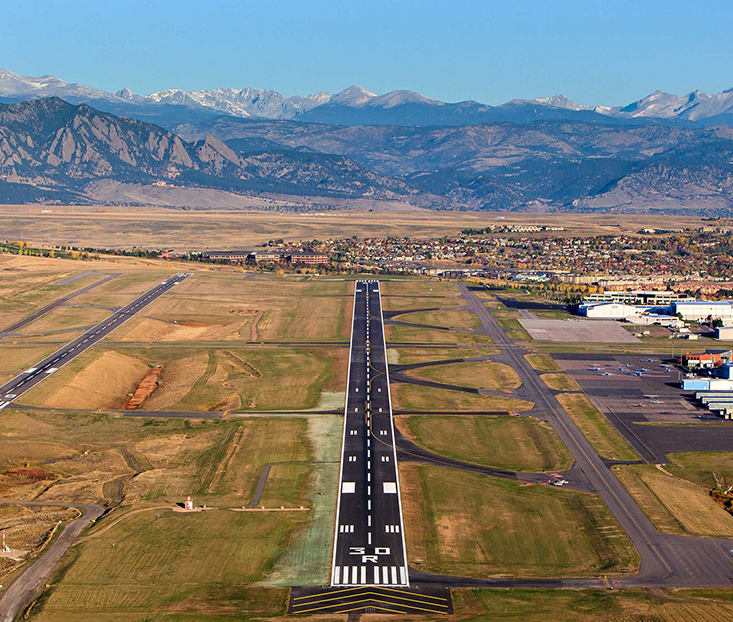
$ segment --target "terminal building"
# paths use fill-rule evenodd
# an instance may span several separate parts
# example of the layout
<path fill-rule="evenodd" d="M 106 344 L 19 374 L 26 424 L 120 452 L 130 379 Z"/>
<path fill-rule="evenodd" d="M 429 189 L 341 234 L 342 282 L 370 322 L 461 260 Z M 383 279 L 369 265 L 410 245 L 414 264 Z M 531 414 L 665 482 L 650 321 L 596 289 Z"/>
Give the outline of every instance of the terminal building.
<path fill-rule="evenodd" d="M 649 305 L 632 305 L 615 302 L 585 302 L 578 307 L 580 314 L 592 319 L 615 319 L 638 325 L 659 325 L 674 328 L 681 328 L 685 323 L 677 317 L 668 314 L 669 307 L 664 307 Z"/>
<path fill-rule="evenodd" d="M 687 302 L 696 300 L 694 298 L 683 296 L 671 291 L 663 290 L 665 291 L 607 291 L 589 294 L 583 300 L 584 303 L 597 302 L 610 302 L 623 303 L 631 305 L 669 306 L 674 302 Z"/>

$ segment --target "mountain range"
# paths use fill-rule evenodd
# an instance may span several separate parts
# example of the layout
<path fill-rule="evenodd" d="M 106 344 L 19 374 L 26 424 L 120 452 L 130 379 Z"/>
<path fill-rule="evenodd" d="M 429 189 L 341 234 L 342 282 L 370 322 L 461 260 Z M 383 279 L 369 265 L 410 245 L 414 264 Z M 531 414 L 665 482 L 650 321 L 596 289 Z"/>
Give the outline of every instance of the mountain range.
<path fill-rule="evenodd" d="M 436 209 L 676 211 L 686 213 L 729 214 L 733 209 L 733 128 L 725 126 L 687 128 L 661 125 L 610 125 L 562 120 L 435 127 L 366 125 L 350 126 L 220 116 L 178 125 L 174 130 L 52 97 L 0 106 L 0 202 L 131 203 L 197 207 L 240 204 L 245 197 L 268 201 L 287 200 L 290 205 L 321 204 L 348 206 L 355 200 L 368 200 L 373 205 L 409 205 Z"/>
<path fill-rule="evenodd" d="M 346 125 L 458 126 L 497 122 L 526 123 L 542 120 L 572 120 L 603 124 L 658 124 L 686 127 L 718 125 L 733 125 L 733 88 L 715 95 L 697 91 L 682 97 L 658 91 L 624 107 L 580 106 L 561 95 L 531 100 L 513 100 L 496 107 L 469 100 L 456 103 L 441 102 L 411 91 L 401 90 L 379 95 L 358 86 L 352 86 L 336 94 L 318 93 L 310 95 L 286 97 L 276 91 L 250 88 L 225 88 L 191 91 L 169 89 L 141 96 L 125 88 L 115 92 L 108 92 L 85 85 L 67 82 L 53 76 L 27 77 L 0 68 L 0 103 L 15 103 L 34 98 L 58 97 L 74 104 L 84 103 L 106 112 L 131 117 L 169 127 L 182 123 L 195 122 L 222 115 L 237 117 Z"/>
<path fill-rule="evenodd" d="M 295 149 L 239 154 L 216 138 L 210 137 L 188 142 L 159 126 L 99 111 L 84 104 L 76 106 L 57 98 L 46 98 L 10 105 L 0 105 L 0 199 L 4 202 L 21 202 L 39 200 L 69 202 L 89 202 L 94 200 L 102 182 L 161 188 L 191 188 L 253 194 L 260 193 L 336 197 L 370 197 L 384 200 L 417 193 L 403 182 L 365 169 L 344 156 L 309 152 Z"/>

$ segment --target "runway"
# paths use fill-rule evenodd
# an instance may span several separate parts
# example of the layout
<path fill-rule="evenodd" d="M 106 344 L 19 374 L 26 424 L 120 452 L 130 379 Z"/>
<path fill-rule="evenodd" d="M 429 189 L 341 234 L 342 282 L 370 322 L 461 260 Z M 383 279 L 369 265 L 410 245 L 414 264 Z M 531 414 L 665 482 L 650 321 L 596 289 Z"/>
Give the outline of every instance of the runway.
<path fill-rule="evenodd" d="M 100 280 L 87 286 L 63 296 L 11 325 L 1 330 L 0 331 L 0 337 L 10 336 L 22 328 L 30 324 L 39 318 L 60 306 L 67 304 L 72 299 L 90 291 L 95 288 L 119 276 L 118 272 L 113 274 L 109 274 Z M 59 285 L 71 282 L 77 279 L 73 278 L 67 280 Z M 76 278 L 84 276 L 83 273 Z"/>
<path fill-rule="evenodd" d="M 375 281 L 357 281 L 355 285 L 352 332 L 340 474 L 331 582 L 331 587 L 364 586 L 409 586 L 393 425 L 379 283 Z"/>
<path fill-rule="evenodd" d="M 16 400 L 36 385 L 91 347 L 179 283 L 190 277 L 191 273 L 179 273 L 163 281 L 85 332 L 74 340 L 62 346 L 52 354 L 25 371 L 21 373 L 0 387 L 0 410 L 7 408 Z"/>

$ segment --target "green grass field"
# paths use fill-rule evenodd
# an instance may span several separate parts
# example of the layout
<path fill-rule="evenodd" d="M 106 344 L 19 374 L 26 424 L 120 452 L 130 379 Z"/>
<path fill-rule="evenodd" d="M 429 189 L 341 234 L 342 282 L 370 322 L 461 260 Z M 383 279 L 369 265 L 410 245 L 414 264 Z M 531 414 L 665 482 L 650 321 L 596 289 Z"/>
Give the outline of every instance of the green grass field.
<path fill-rule="evenodd" d="M 399 417 L 396 422 L 405 435 L 422 447 L 447 457 L 483 465 L 513 470 L 536 471 L 551 471 L 568 469 L 573 463 L 572 457 L 553 430 L 546 424 L 532 417 L 441 416 L 430 415 Z"/>
<path fill-rule="evenodd" d="M 465 589 L 452 591 L 457 619 L 473 622 L 487 622 L 491 620 L 505 620 L 515 622 L 581 622 L 602 621 L 625 622 L 709 622 L 733 618 L 733 604 L 723 604 L 716 602 L 671 602 L 656 598 L 644 590 L 621 590 L 613 592 L 598 590 L 490 589 Z M 685 598 L 687 591 L 683 591 L 678 597 Z"/>
<path fill-rule="evenodd" d="M 405 314 L 399 316 L 399 320 L 407 323 L 450 328 L 473 329 L 481 327 L 481 323 L 477 316 L 470 311 L 462 310 L 439 310 L 437 311 L 424 311 Z"/>
<path fill-rule="evenodd" d="M 638 455 L 608 421 L 602 413 L 596 408 L 585 394 L 564 393 L 556 396 L 559 402 L 591 444 L 601 456 L 609 459 L 626 460 L 633 460 L 640 459 Z"/>
<path fill-rule="evenodd" d="M 509 338 L 515 341 L 531 341 L 532 339 L 531 335 L 523 328 L 518 319 L 497 319 L 498 324 L 504 329 Z"/>
<path fill-rule="evenodd" d="M 493 342 L 488 335 L 477 334 L 459 331 L 441 330 L 403 325 L 387 324 L 385 327 L 385 334 L 388 344 L 393 343 L 418 343 L 441 344 L 489 344 Z"/>
<path fill-rule="evenodd" d="M 468 412 L 481 411 L 519 411 L 530 410 L 533 406 L 533 402 L 507 397 L 484 396 L 476 394 L 417 385 L 400 383 L 391 387 L 393 407 L 397 410 L 424 411 Z"/>
<path fill-rule="evenodd" d="M 406 532 L 408 557 L 413 565 L 422 570 L 464 576 L 484 577 L 497 576 L 594 576 L 635 571 L 638 564 L 638 555 L 600 499 L 596 495 L 536 486 L 525 486 L 506 480 L 429 465 L 405 464 L 400 469 L 405 521 L 410 527 Z M 492 526 L 477 530 L 477 525 Z"/>
<path fill-rule="evenodd" d="M 408 311 L 416 309 L 425 309 L 430 308 L 459 306 L 463 303 L 462 298 L 452 297 L 431 296 L 395 296 L 383 295 L 382 300 L 384 311 Z M 401 315 L 396 318 L 402 320 L 403 316 Z"/>
<path fill-rule="evenodd" d="M 284 591 L 268 589 L 251 590 L 247 586 L 266 578 L 294 535 L 309 520 L 304 512 L 259 513 L 213 510 L 192 514 L 179 514 L 167 510 L 131 516 L 103 534 L 80 545 L 73 550 L 73 561 L 34 614 L 33 619 L 42 621 L 94 619 L 114 620 L 149 619 L 185 615 L 206 619 L 229 618 L 245 619 L 260 612 L 270 615 L 284 613 Z"/>
<path fill-rule="evenodd" d="M 495 362 L 467 362 L 420 368 L 409 371 L 408 374 L 417 378 L 438 382 L 480 389 L 493 390 L 513 390 L 521 386 L 521 380 L 514 370 L 506 364 Z"/>
<path fill-rule="evenodd" d="M 458 346 L 450 348 L 433 347 L 425 348 L 390 348 L 388 351 L 389 361 L 390 365 L 406 365 L 431 361 L 442 360 L 450 360 L 478 356 L 488 356 L 499 353 L 499 351 L 489 346 Z"/>
<path fill-rule="evenodd" d="M 418 279 L 406 279 L 402 280 L 387 280 L 382 283 L 382 296 L 402 296 L 417 297 L 421 296 L 440 297 L 459 297 L 459 291 L 454 283 L 433 281 Z"/>
<path fill-rule="evenodd" d="M 669 464 L 665 465 L 665 469 L 678 476 L 690 481 L 709 488 L 714 488 L 720 485 L 716 481 L 715 473 L 722 482 L 722 489 L 733 485 L 733 452 L 691 452 L 689 453 L 674 453 L 667 456 Z"/>

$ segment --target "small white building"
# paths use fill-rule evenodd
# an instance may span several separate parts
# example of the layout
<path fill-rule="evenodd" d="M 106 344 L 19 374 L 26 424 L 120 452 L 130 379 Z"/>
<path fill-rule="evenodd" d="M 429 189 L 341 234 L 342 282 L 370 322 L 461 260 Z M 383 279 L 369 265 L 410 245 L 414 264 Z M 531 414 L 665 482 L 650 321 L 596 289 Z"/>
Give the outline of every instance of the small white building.
<path fill-rule="evenodd" d="M 724 326 L 716 328 L 715 333 L 715 338 L 722 340 L 733 340 L 733 325 L 727 325 L 729 326 Z"/>

